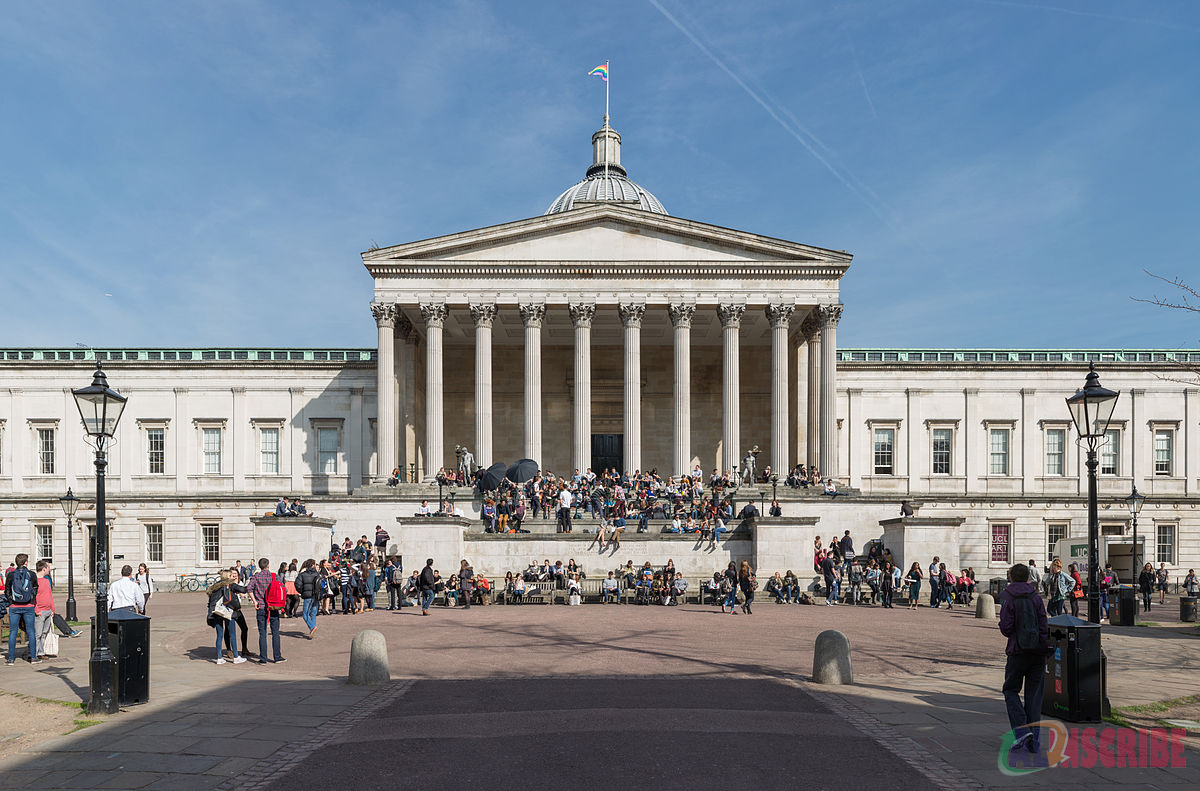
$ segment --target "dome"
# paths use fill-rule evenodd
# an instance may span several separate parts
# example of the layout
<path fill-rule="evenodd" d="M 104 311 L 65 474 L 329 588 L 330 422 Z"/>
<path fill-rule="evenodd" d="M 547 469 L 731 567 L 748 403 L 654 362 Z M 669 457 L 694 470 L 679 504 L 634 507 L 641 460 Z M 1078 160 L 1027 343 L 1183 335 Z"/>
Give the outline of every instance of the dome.
<path fill-rule="evenodd" d="M 602 128 L 593 134 L 593 162 L 585 174 L 585 178 L 560 194 L 544 214 L 562 213 L 585 205 L 606 202 L 624 205 L 659 214 L 668 214 L 661 202 L 651 193 L 630 179 L 620 163 L 620 135 L 609 126 L 608 119 L 606 115 Z"/>

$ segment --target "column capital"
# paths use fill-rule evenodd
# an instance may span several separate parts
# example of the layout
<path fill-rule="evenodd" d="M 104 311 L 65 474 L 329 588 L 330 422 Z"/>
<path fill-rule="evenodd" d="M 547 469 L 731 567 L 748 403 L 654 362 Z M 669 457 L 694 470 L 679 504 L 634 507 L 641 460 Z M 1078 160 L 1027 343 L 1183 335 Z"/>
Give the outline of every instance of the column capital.
<path fill-rule="evenodd" d="M 448 314 L 448 308 L 446 303 L 420 303 L 420 312 L 428 327 L 443 327 Z"/>
<path fill-rule="evenodd" d="M 469 307 L 470 313 L 474 322 L 476 327 L 491 327 L 497 314 L 497 305 L 494 303 L 472 304 Z"/>
<path fill-rule="evenodd" d="M 674 328 L 690 328 L 696 309 L 695 304 L 685 303 L 670 303 L 667 308 L 669 317 Z"/>
<path fill-rule="evenodd" d="M 393 303 L 383 303 L 371 302 L 370 309 L 375 320 L 378 328 L 393 328 L 399 315 L 399 308 L 397 304 Z"/>
<path fill-rule="evenodd" d="M 799 328 L 799 333 L 805 342 L 810 341 L 819 332 L 820 328 L 817 317 L 818 309 L 814 307 L 810 310 L 802 321 Z"/>
<path fill-rule="evenodd" d="M 574 328 L 586 328 L 591 326 L 597 307 L 595 303 L 572 303 L 568 306 L 570 317 Z"/>
<path fill-rule="evenodd" d="M 632 302 L 618 304 L 618 313 L 623 326 L 628 327 L 640 327 L 646 310 L 646 304 L 639 302 Z"/>
<path fill-rule="evenodd" d="M 775 329 L 782 327 L 787 328 L 789 324 L 790 317 L 794 310 L 794 305 L 782 303 L 770 304 L 766 306 L 765 311 L 766 316 L 771 327 Z"/>
<path fill-rule="evenodd" d="M 725 303 L 717 305 L 717 314 L 722 327 L 727 327 L 740 328 L 740 322 L 746 309 L 745 304 L 737 303 Z"/>
<path fill-rule="evenodd" d="M 395 323 L 395 336 L 403 342 L 412 343 L 416 341 L 417 333 L 415 328 L 407 317 L 401 312 L 399 312 Z"/>
<path fill-rule="evenodd" d="M 818 306 L 816 310 L 821 327 L 836 327 L 839 322 L 843 312 L 844 306 L 841 304 L 830 304 Z"/>
<path fill-rule="evenodd" d="M 546 312 L 546 305 L 543 303 L 529 303 L 519 305 L 518 309 L 523 323 L 526 328 L 541 328 Z"/>

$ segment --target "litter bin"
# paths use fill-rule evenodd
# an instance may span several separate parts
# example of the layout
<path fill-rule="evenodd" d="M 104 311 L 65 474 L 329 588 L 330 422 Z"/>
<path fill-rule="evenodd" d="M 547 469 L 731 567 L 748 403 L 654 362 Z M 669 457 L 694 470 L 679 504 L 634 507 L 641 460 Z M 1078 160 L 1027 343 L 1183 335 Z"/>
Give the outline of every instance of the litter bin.
<path fill-rule="evenodd" d="M 1197 622 L 1197 597 L 1187 596 L 1183 596 L 1180 600 L 1180 622 Z"/>
<path fill-rule="evenodd" d="M 989 579 L 989 587 L 988 592 L 994 598 L 998 598 L 999 594 L 1005 589 L 1008 583 L 1007 579 L 1003 578 L 994 577 Z"/>
<path fill-rule="evenodd" d="M 114 687 L 119 705 L 124 706 L 148 702 L 149 696 L 149 627 L 151 619 L 147 616 L 125 611 L 108 613 L 108 635 L 109 649 L 113 656 Z M 95 620 L 94 615 L 91 619 L 94 646 Z"/>
<path fill-rule="evenodd" d="M 1069 615 L 1060 615 L 1049 619 L 1049 646 L 1051 650 L 1046 665 L 1042 714 L 1073 722 L 1098 722 L 1102 719 L 1105 688 L 1100 626 Z"/>
<path fill-rule="evenodd" d="M 1137 590 L 1131 585 L 1121 585 L 1117 591 L 1117 607 L 1110 609 L 1110 624 L 1122 626 L 1134 626 L 1138 611 Z M 1114 610 L 1117 617 L 1113 619 Z"/>

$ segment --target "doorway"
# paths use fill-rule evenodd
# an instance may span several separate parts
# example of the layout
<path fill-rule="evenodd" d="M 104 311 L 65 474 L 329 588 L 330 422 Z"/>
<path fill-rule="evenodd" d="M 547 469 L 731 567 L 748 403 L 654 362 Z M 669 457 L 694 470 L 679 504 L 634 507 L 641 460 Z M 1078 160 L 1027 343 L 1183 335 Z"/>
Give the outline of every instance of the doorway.
<path fill-rule="evenodd" d="M 591 469 L 599 476 L 605 470 L 611 468 L 622 472 L 623 460 L 623 434 L 592 434 Z"/>

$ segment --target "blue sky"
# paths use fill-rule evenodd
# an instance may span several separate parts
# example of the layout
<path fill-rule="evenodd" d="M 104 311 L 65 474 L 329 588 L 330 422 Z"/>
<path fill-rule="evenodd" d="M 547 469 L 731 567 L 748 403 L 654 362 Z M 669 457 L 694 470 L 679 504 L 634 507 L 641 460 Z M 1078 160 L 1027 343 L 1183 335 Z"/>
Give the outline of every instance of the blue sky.
<path fill-rule="evenodd" d="M 700 2 L 633 0 L 604 2 L 266 3 L 174 2 L 13 3 L 0 21 L 0 69 L 4 122 L 0 127 L 0 346 L 76 345 L 371 346 L 375 331 L 367 307 L 372 286 L 358 256 L 362 250 L 541 214 L 560 191 L 583 176 L 603 110 L 603 83 L 585 72 L 611 59 L 613 125 L 623 134 L 623 164 L 676 215 L 855 253 L 844 284 L 841 346 L 1200 347 L 1200 319 L 1133 303 L 1130 296 L 1168 295 L 1142 269 L 1200 282 L 1196 184 L 1200 182 L 1200 5 L 1188 0 L 955 0 Z"/>

